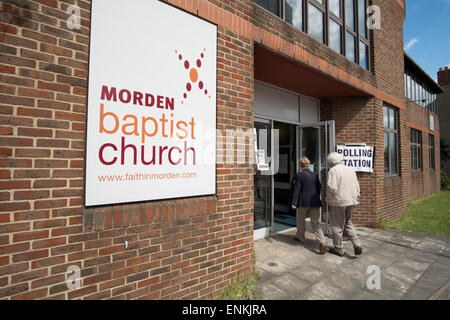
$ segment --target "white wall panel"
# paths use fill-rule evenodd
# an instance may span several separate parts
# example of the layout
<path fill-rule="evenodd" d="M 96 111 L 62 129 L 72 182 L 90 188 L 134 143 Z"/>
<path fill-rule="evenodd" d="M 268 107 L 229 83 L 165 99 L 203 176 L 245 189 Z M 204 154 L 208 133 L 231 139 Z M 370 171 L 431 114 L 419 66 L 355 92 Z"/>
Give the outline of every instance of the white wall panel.
<path fill-rule="evenodd" d="M 271 118 L 282 119 L 290 121 L 298 121 L 299 119 L 298 96 L 279 90 L 273 88 L 259 83 L 255 83 L 255 115 L 257 115 Z"/>
<path fill-rule="evenodd" d="M 307 97 L 301 97 L 300 119 L 302 123 L 319 122 L 318 109 L 319 111 L 319 101 L 314 99 L 311 99 Z"/>
<path fill-rule="evenodd" d="M 285 120 L 291 122 L 299 122 L 304 123 L 319 122 L 319 100 L 299 95 L 275 88 L 269 85 L 259 83 L 255 83 L 255 116 L 279 120 Z"/>

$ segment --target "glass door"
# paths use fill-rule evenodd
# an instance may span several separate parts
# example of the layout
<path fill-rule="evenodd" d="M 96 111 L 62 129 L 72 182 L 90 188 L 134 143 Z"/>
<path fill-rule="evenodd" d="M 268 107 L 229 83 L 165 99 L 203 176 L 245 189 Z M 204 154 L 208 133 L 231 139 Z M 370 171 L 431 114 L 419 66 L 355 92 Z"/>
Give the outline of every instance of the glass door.
<path fill-rule="evenodd" d="M 295 124 L 286 123 L 275 121 L 273 123 L 274 132 L 278 132 L 279 139 L 278 154 L 278 170 L 274 172 L 273 185 L 274 202 L 273 204 L 274 220 L 272 232 L 277 233 L 282 232 L 296 227 L 296 211 L 291 208 L 290 201 L 292 196 L 291 183 L 297 172 L 297 168 L 298 156 L 296 151 L 297 147 L 296 138 L 296 134 L 297 128 Z"/>
<path fill-rule="evenodd" d="M 255 125 L 256 137 L 255 146 L 256 160 L 257 164 L 255 169 L 254 182 L 254 238 L 259 239 L 269 235 L 271 231 L 272 219 L 273 196 L 272 189 L 273 181 L 273 176 L 270 169 L 271 165 L 272 151 L 272 137 L 271 122 L 267 120 L 259 120 L 255 119 Z"/>
<path fill-rule="evenodd" d="M 335 150 L 335 125 L 334 121 L 324 121 L 326 122 L 312 123 L 298 126 L 297 132 L 298 150 L 298 160 L 306 156 L 311 162 L 311 170 L 319 175 L 321 183 L 322 215 L 322 221 L 327 224 L 326 234 L 330 234 L 329 225 L 328 205 L 325 200 L 326 198 L 326 191 L 327 177 L 329 168 L 327 160 L 327 155 Z M 300 167 L 297 167 L 297 171 L 299 171 Z M 298 161 L 297 162 L 297 166 L 299 166 Z"/>

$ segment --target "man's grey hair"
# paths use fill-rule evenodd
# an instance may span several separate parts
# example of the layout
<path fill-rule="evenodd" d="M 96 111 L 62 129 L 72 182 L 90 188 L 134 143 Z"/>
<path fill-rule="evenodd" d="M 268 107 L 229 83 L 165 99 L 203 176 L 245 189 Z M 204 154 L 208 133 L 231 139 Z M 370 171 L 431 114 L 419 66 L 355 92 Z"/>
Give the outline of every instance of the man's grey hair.
<path fill-rule="evenodd" d="M 330 153 L 327 158 L 328 162 L 334 165 L 339 164 L 342 162 L 342 155 L 336 152 L 332 152 L 334 153 Z"/>

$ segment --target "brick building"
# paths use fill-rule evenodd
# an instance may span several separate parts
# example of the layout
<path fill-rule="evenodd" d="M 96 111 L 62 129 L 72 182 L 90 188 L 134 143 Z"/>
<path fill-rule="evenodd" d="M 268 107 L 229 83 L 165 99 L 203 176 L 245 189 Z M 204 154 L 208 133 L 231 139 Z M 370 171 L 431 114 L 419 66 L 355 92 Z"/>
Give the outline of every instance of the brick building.
<path fill-rule="evenodd" d="M 438 103 L 437 97 L 443 92 L 442 88 L 413 61 L 409 56 L 405 54 L 405 95 L 408 99 L 407 106 L 407 121 L 406 125 L 410 128 L 408 137 L 411 147 L 411 167 L 410 199 L 420 197 L 431 193 L 440 191 L 440 133 L 440 119 L 437 117 Z"/>
<path fill-rule="evenodd" d="M 444 68 L 440 68 L 438 75 L 438 84 L 443 88 L 444 92 L 443 94 L 439 95 L 437 99 L 438 113 L 441 131 L 441 137 L 445 139 L 450 143 L 450 70 L 448 66 Z M 442 164 L 442 168 L 447 175 L 450 176 L 450 164 L 448 160 L 446 163 Z"/>
<path fill-rule="evenodd" d="M 293 227 L 295 221 L 288 207 L 289 183 L 296 171 L 299 157 L 309 156 L 315 170 L 325 180 L 327 167 L 326 156 L 336 145 L 361 144 L 375 147 L 373 173 L 358 173 L 362 194 L 354 219 L 357 225 L 376 226 L 380 218 L 395 220 L 405 214 L 409 198 L 439 190 L 439 122 L 434 109 L 427 105 L 435 98 L 407 98 L 408 87 L 405 79 L 412 75 L 423 83 L 421 93 L 437 94 L 442 90 L 403 52 L 403 22 L 405 18 L 404 0 L 241 0 L 235 1 L 171 0 L 162 5 L 187 12 L 217 26 L 216 125 L 218 132 L 256 129 L 257 149 L 263 151 L 265 161 L 277 169 L 272 176 L 249 161 L 216 161 L 215 194 L 95 206 L 84 205 L 88 85 L 94 75 L 88 74 L 93 42 L 91 36 L 91 1 L 77 0 L 4 0 L 0 5 L 3 13 L 1 22 L 0 147 L 0 299 L 207 299 L 217 297 L 232 281 L 249 273 L 253 266 L 253 240 Z M 67 25 L 69 5 L 78 5 L 82 28 L 69 29 Z M 81 288 L 68 288 L 68 267 L 77 266 L 81 272 Z M 218 135 L 216 153 L 219 159 L 235 141 Z M 369 16 L 380 14 L 369 29 L 365 22 Z M 131 16 L 140 10 L 123 10 L 122 14 Z M 253 141 L 245 140 L 244 147 L 252 149 Z"/>

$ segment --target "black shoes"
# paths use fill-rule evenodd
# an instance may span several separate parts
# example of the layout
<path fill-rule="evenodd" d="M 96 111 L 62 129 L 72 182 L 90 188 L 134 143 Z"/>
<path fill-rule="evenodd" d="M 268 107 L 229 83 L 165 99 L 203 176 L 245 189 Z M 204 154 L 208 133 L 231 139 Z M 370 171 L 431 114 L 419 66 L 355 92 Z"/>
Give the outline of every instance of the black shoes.
<path fill-rule="evenodd" d="M 343 257 L 344 255 L 344 253 L 336 250 L 336 249 L 332 247 L 328 249 L 330 253 L 334 254 L 340 257 Z"/>
<path fill-rule="evenodd" d="M 335 248 L 332 247 L 328 249 L 330 253 L 337 255 L 341 257 L 345 256 L 344 255 L 344 253 L 335 249 Z M 354 247 L 354 252 L 356 256 L 358 256 L 362 254 L 362 247 Z M 322 248 L 321 249 L 322 251 Z"/>

